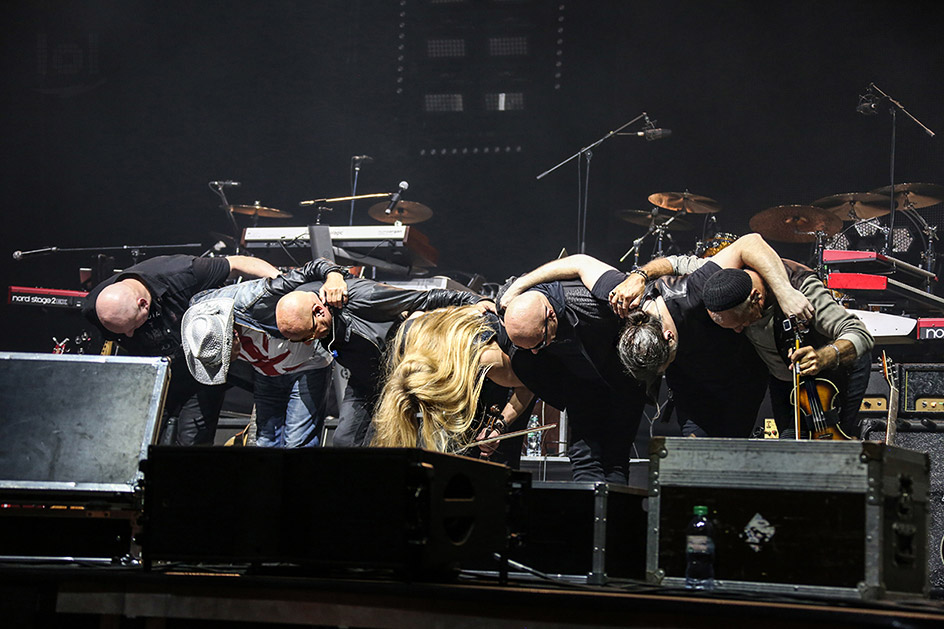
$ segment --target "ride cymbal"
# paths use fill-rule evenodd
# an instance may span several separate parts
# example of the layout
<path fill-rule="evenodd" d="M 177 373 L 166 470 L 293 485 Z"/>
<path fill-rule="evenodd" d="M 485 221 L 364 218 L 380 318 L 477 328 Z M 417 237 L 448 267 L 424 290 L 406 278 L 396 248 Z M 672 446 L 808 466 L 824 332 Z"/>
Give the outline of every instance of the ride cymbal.
<path fill-rule="evenodd" d="M 936 184 L 916 183 L 903 183 L 894 185 L 894 194 L 896 201 L 896 209 L 907 210 L 929 207 L 944 202 L 944 186 Z M 892 193 L 889 185 L 871 192 L 887 195 Z"/>
<path fill-rule="evenodd" d="M 759 213 L 752 217 L 749 223 L 752 230 L 758 232 L 767 239 L 781 242 L 798 243 L 807 243 L 816 241 L 816 232 L 822 232 L 828 236 L 833 236 L 841 230 L 843 221 L 829 211 L 817 207 L 798 205 L 784 205 L 770 208 Z"/>
<path fill-rule="evenodd" d="M 845 221 L 870 219 L 879 217 L 890 213 L 890 196 L 873 193 L 845 193 L 828 196 L 814 201 L 812 205 L 826 210 Z"/>
<path fill-rule="evenodd" d="M 251 216 L 255 216 L 271 218 L 292 218 L 291 213 L 272 208 L 262 206 L 257 203 L 253 205 L 233 205 L 229 206 L 230 210 L 234 213 L 242 214 Z"/>
<path fill-rule="evenodd" d="M 681 213 L 675 212 L 655 212 L 630 209 L 616 211 L 614 215 L 620 219 L 636 225 L 649 226 L 655 221 L 655 225 L 660 225 L 670 231 L 683 231 L 692 229 L 691 224 L 680 218 Z"/>
<path fill-rule="evenodd" d="M 686 192 L 665 192 L 651 194 L 648 198 L 649 202 L 659 207 L 691 214 L 702 214 L 715 213 L 721 210 L 720 204 L 716 201 L 707 197 Z"/>
<path fill-rule="evenodd" d="M 392 224 L 398 222 L 405 224 L 414 224 L 428 220 L 433 214 L 432 210 L 428 207 L 417 202 L 407 201 L 399 201 L 394 207 L 389 214 L 385 213 L 388 203 L 379 203 L 370 207 L 368 211 L 369 216 L 381 222 Z"/>

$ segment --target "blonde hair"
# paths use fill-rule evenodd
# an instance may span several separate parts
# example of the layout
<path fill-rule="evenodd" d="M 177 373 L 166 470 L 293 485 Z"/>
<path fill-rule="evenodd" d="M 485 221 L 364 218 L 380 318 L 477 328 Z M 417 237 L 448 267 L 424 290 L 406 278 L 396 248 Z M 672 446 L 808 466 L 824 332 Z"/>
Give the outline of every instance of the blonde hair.
<path fill-rule="evenodd" d="M 452 452 L 464 449 L 471 439 L 469 429 L 475 417 L 477 403 L 487 371 L 479 366 L 491 331 L 486 319 L 475 306 L 445 308 L 426 313 L 400 327 L 388 350 L 384 384 L 373 418 L 375 434 L 372 445 L 383 447 L 422 447 L 443 452 Z"/>

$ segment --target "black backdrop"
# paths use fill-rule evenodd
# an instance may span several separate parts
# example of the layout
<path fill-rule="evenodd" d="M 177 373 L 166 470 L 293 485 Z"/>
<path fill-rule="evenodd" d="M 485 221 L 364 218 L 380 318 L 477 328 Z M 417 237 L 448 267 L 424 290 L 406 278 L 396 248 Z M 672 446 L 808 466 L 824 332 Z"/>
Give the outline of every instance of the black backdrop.
<path fill-rule="evenodd" d="M 208 181 L 233 178 L 243 185 L 228 192 L 231 203 L 260 203 L 296 214 L 285 223 L 304 224 L 311 216 L 297 206 L 300 200 L 349 194 L 351 155 L 372 155 L 359 176 L 359 193 L 393 191 L 401 179 L 411 183 L 406 198 L 431 206 L 435 216 L 419 226 L 441 253 L 440 271 L 462 279 L 476 272 L 495 283 L 556 256 L 561 249 L 577 250 L 578 160 L 537 181 L 536 176 L 644 111 L 674 135 L 653 143 L 634 136 L 614 136 L 593 150 L 590 170 L 586 251 L 614 264 L 643 229 L 612 217 L 618 209 L 649 209 L 646 198 L 654 192 L 687 190 L 716 199 L 724 209 L 717 216 L 721 231 L 745 234 L 751 215 L 778 204 L 805 204 L 830 194 L 867 191 L 888 184 L 891 117 L 886 111 L 871 117 L 856 114 L 858 98 L 873 81 L 929 127 L 944 134 L 944 22 L 937 2 L 799 1 L 777 3 L 724 1 L 588 2 L 381 0 L 266 1 L 92 0 L 85 2 L 6 2 L 2 32 L 3 216 L 0 245 L 4 284 L 79 289 L 78 267 L 89 265 L 93 254 L 63 253 L 12 261 L 14 250 L 194 243 L 196 247 L 166 250 L 200 254 L 227 225 Z M 897 128 L 896 182 L 944 183 L 944 145 L 899 114 Z M 82 322 L 35 308 L 2 305 L 3 349 L 48 351 L 52 336 L 76 333 Z M 489 58 L 485 41 L 525 34 L 527 55 Z M 464 93 L 463 112 L 424 112 L 427 94 Z M 487 93 L 522 93 L 524 110 L 495 112 L 481 106 Z M 465 58 L 433 59 L 429 55 L 431 38 L 465 42 Z M 351 206 L 340 203 L 328 222 L 347 225 Z M 807 247 L 776 244 L 781 253 L 803 260 Z M 355 205 L 355 224 L 371 224 L 365 201 Z M 697 230 L 677 234 L 681 250 L 692 248 Z M 116 256 L 116 267 L 131 263 L 124 252 Z"/>

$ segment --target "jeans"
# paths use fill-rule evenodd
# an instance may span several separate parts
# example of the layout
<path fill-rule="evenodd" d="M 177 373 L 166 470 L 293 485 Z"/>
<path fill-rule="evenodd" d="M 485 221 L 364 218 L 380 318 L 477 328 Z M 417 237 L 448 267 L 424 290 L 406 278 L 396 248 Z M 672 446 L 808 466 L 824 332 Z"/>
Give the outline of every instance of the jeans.
<path fill-rule="evenodd" d="M 256 373 L 254 381 L 254 395 L 257 430 L 256 445 L 262 447 L 282 447 L 287 448 L 314 447 L 320 445 L 320 437 L 323 424 L 326 396 L 332 366 L 297 373 L 274 376 L 268 376 Z"/>

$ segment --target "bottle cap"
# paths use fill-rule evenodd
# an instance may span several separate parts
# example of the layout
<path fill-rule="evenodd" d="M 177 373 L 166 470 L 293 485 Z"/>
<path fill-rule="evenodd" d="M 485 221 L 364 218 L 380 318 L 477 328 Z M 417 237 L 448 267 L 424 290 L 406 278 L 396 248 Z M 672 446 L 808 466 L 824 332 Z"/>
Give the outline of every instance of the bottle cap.
<path fill-rule="evenodd" d="M 701 505 L 697 505 L 699 506 L 694 506 L 693 513 L 698 516 L 705 516 L 708 514 L 708 510 L 707 506 Z"/>

